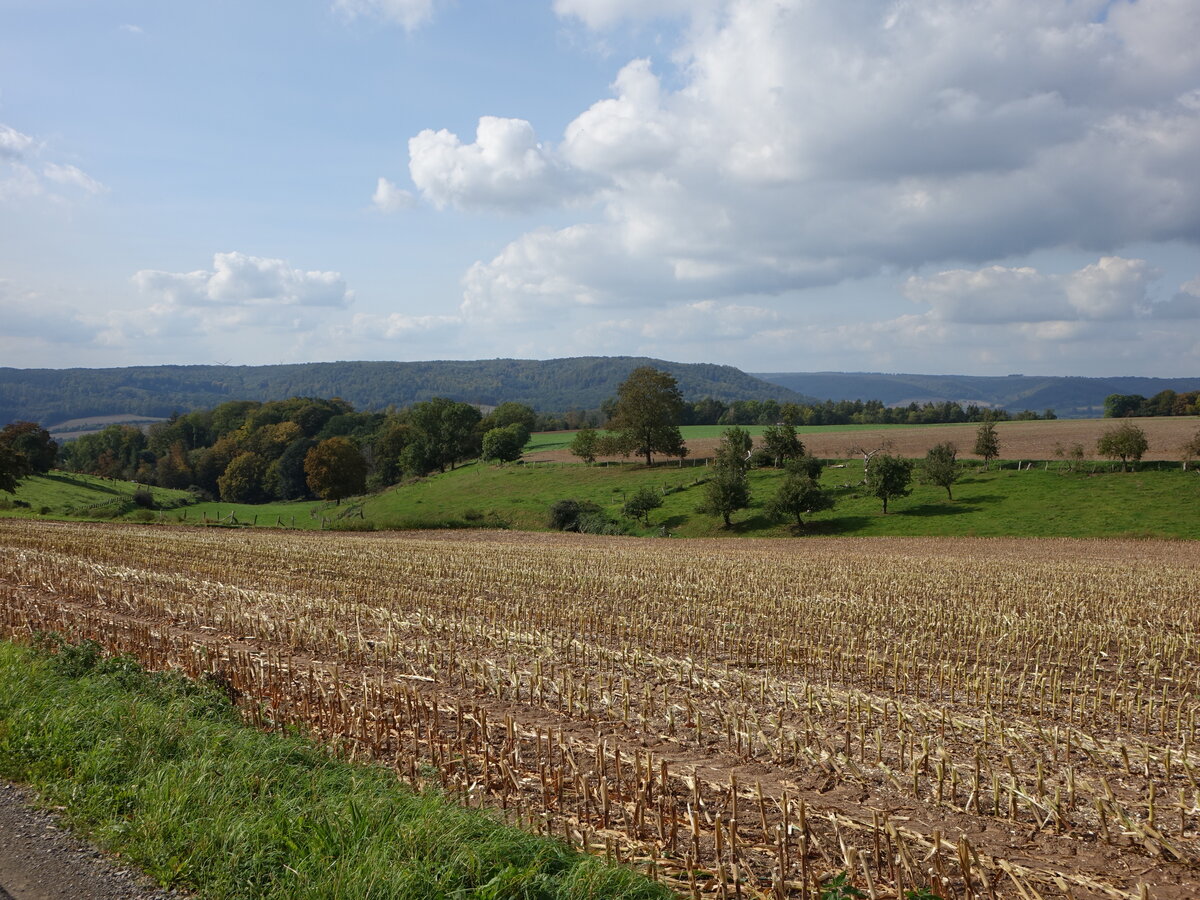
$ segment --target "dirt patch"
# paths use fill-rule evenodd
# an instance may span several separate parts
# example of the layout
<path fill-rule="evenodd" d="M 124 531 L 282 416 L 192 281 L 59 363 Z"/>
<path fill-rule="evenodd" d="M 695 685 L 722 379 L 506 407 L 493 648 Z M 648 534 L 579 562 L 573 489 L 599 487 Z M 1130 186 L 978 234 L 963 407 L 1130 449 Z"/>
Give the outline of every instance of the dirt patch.
<path fill-rule="evenodd" d="M 0 782 L 0 900 L 78 900 L 83 897 L 98 900 L 178 900 L 186 895 L 158 888 L 146 875 L 119 864 L 69 831 L 59 817 L 52 812 L 35 808 L 36 797 L 30 789 Z"/>
<path fill-rule="evenodd" d="M 821 458 L 847 458 L 855 456 L 854 447 L 861 446 L 872 448 L 887 445 L 891 452 L 911 458 L 923 456 L 935 444 L 949 440 L 957 446 L 960 457 L 971 458 L 978 424 L 963 424 L 881 428 L 877 430 L 803 432 L 800 436 L 809 452 Z M 1059 446 L 1065 454 L 1076 443 L 1082 444 L 1089 459 L 1096 459 L 1095 447 L 1099 436 L 1119 423 L 1112 419 L 1062 419 L 997 423 L 1001 457 L 1008 460 L 1054 460 Z M 1143 459 L 1179 461 L 1181 446 L 1200 430 L 1200 420 L 1195 417 L 1135 418 L 1135 423 L 1146 432 L 1150 445 Z M 688 441 L 689 458 L 706 458 L 714 455 L 719 439 L 710 438 Z M 529 454 L 528 460 L 578 462 L 567 449 Z"/>

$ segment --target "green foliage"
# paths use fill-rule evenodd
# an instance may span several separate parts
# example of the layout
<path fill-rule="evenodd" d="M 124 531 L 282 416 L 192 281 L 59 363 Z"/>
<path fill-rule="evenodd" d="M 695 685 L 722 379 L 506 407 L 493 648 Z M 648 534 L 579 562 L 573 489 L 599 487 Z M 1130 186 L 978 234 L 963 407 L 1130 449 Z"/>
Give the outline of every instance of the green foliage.
<path fill-rule="evenodd" d="M 9 424 L 0 429 L 0 447 L 6 448 L 19 459 L 22 471 L 18 477 L 33 474 L 44 474 L 54 468 L 58 455 L 58 446 L 45 429 L 31 421 L 17 421 Z"/>
<path fill-rule="evenodd" d="M 998 458 L 1000 451 L 1000 445 L 994 422 L 989 419 L 983 422 L 977 430 L 973 451 L 975 455 L 984 459 L 985 469 L 989 468 L 992 460 Z"/>
<path fill-rule="evenodd" d="M 651 465 L 653 452 L 682 458 L 687 455 L 687 449 L 679 430 L 683 409 L 683 400 L 675 378 L 668 373 L 648 366 L 636 368 L 618 389 L 616 403 L 607 429 L 618 434 L 622 443 L 635 453 L 644 456 L 647 465 Z"/>
<path fill-rule="evenodd" d="M 834 500 L 832 494 L 822 488 L 818 480 L 807 472 L 797 471 L 789 471 L 784 477 L 772 499 L 767 504 L 767 514 L 777 520 L 794 520 L 797 528 L 803 527 L 803 516 L 834 507 Z"/>
<path fill-rule="evenodd" d="M 1097 441 L 1096 448 L 1099 454 L 1111 459 L 1121 459 L 1122 471 L 1128 471 L 1129 462 L 1139 462 L 1148 448 L 1148 440 L 1143 429 L 1129 421 L 1125 421 L 1120 425 L 1104 432 Z"/>
<path fill-rule="evenodd" d="M 850 880 L 848 872 L 844 871 L 827 880 L 822 886 L 820 896 L 821 900 L 855 900 L 868 896 L 854 885 Z"/>
<path fill-rule="evenodd" d="M 17 453 L 7 446 L 0 445 L 0 491 L 15 493 L 19 482 L 24 473 L 24 461 Z"/>
<path fill-rule="evenodd" d="M 869 493 L 882 501 L 883 513 L 887 513 L 889 500 L 909 494 L 913 467 L 912 461 L 881 452 L 872 458 L 866 474 L 866 486 Z"/>
<path fill-rule="evenodd" d="M 405 459 L 413 474 L 425 474 L 435 468 L 443 472 L 459 463 L 478 455 L 480 443 L 476 430 L 482 418 L 477 408 L 469 404 L 455 401 L 441 396 L 425 402 L 416 404 L 408 411 L 408 421 L 418 433 L 416 438 L 405 451 Z"/>
<path fill-rule="evenodd" d="M 232 460 L 217 481 L 221 499 L 225 501 L 239 503 L 258 503 L 265 499 L 264 481 L 268 465 L 267 460 L 255 453 L 247 452 L 239 455 Z"/>
<path fill-rule="evenodd" d="M 527 435 L 536 429 L 538 417 L 536 411 L 526 404 L 508 401 L 500 404 L 487 415 L 481 423 L 481 427 L 485 432 L 494 428 L 502 428 L 516 424 L 523 426 Z"/>
<path fill-rule="evenodd" d="M 304 469 L 310 489 L 321 499 L 339 502 L 346 497 L 362 493 L 365 489 L 367 467 L 364 458 L 351 441 L 343 437 L 332 437 L 321 442 L 307 452 L 304 463 Z"/>
<path fill-rule="evenodd" d="M 601 507 L 592 501 L 581 501 L 574 499 L 563 499 L 554 502 L 550 507 L 548 512 L 547 527 L 553 530 L 578 532 L 587 530 L 587 525 L 603 514 Z"/>
<path fill-rule="evenodd" d="M 727 528 L 732 524 L 731 517 L 734 512 L 750 505 L 751 492 L 745 468 L 734 465 L 716 466 L 712 476 L 704 485 L 705 502 L 701 510 L 714 515 L 719 515 Z"/>
<path fill-rule="evenodd" d="M 497 460 L 501 462 L 509 462 L 521 459 L 522 451 L 529 438 L 529 431 L 523 423 L 518 422 L 507 425 L 490 429 L 483 435 L 481 454 L 481 458 L 487 460 Z"/>
<path fill-rule="evenodd" d="M 625 502 L 622 510 L 624 515 L 641 520 L 644 525 L 649 525 L 648 517 L 650 512 L 661 507 L 663 503 L 662 494 L 650 487 L 642 487 L 632 494 Z"/>
<path fill-rule="evenodd" d="M 576 434 L 569 447 L 570 453 L 588 464 L 592 464 L 597 456 L 600 436 L 592 427 L 584 426 Z"/>
<path fill-rule="evenodd" d="M 791 424 L 769 426 L 762 431 L 762 438 L 765 452 L 774 460 L 774 466 L 781 466 L 788 460 L 802 456 L 806 450 L 797 435 L 795 429 Z"/>
<path fill-rule="evenodd" d="M 743 470 L 749 467 L 749 459 L 753 443 L 753 438 L 749 432 L 737 426 L 726 429 L 723 433 L 721 441 L 716 451 L 716 466 L 721 467 L 728 467 L 739 468 Z"/>
<path fill-rule="evenodd" d="M 53 657 L 0 643 L 0 777 L 32 783 L 48 804 L 64 806 L 72 825 L 162 882 L 207 897 L 311 898 L 316 897 L 528 897 L 543 900 L 668 900 L 668 890 L 631 871 L 577 854 L 566 845 L 508 827 L 489 814 L 457 806 L 436 792 L 417 793 L 404 786 L 387 767 L 348 764 L 305 739 L 261 732 L 242 723 L 219 679 L 197 684 L 175 675 L 147 675 L 130 658 L 104 658 L 95 645 L 67 646 L 59 644 Z"/>
<path fill-rule="evenodd" d="M 926 456 L 922 462 L 922 470 L 925 477 L 928 481 L 941 487 L 946 490 L 948 499 L 952 499 L 952 486 L 962 474 L 957 459 L 957 451 L 955 445 L 951 442 L 942 442 L 929 449 Z"/>

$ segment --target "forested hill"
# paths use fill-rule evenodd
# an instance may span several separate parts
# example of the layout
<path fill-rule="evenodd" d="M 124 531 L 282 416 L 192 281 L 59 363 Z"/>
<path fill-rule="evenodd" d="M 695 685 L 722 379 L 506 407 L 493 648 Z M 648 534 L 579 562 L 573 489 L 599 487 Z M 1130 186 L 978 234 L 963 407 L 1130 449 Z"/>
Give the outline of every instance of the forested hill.
<path fill-rule="evenodd" d="M 811 401 L 782 386 L 764 382 L 733 367 L 709 364 L 687 364 L 632 357 L 583 357 L 540 361 L 507 359 L 468 361 L 394 362 L 344 362 L 257 366 L 158 366 L 97 369 L 0 369 L 0 423 L 29 419 L 49 426 L 70 419 L 114 415 L 164 416 L 214 406 L 230 400 L 279 400 L 296 396 L 341 397 L 361 410 L 380 410 L 392 404 L 399 407 L 438 396 L 488 406 L 510 401 L 526 404 L 541 412 L 556 413 L 574 409 L 593 409 L 615 395 L 617 387 L 637 366 L 650 365 L 674 374 L 685 399 Z"/>
<path fill-rule="evenodd" d="M 1107 377 L 1103 378 L 1011 375 L 994 377 L 946 375 L 817 372 L 757 374 L 757 377 L 801 393 L 831 400 L 876 399 L 889 406 L 949 401 L 969 405 L 985 405 L 1014 411 L 1054 409 L 1059 417 L 1096 417 L 1104 415 L 1105 398 L 1112 394 L 1138 394 L 1149 397 L 1165 390 L 1184 392 L 1200 389 L 1200 377 L 1184 378 Z"/>

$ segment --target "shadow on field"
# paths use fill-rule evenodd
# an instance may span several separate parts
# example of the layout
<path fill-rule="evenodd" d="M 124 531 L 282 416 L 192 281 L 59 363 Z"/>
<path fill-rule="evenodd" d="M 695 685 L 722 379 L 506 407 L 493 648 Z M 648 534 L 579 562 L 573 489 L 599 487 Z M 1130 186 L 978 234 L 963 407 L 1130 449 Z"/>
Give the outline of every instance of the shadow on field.
<path fill-rule="evenodd" d="M 965 514 L 979 511 L 980 507 L 966 502 L 960 501 L 948 502 L 933 504 L 923 504 L 896 510 L 896 514 L 905 516 L 926 517 L 948 516 Z M 979 498 L 971 498 L 975 500 Z"/>
<path fill-rule="evenodd" d="M 113 495 L 123 494 L 119 489 L 91 480 L 85 480 L 71 475 L 51 473 L 47 473 L 41 477 L 57 482 Z"/>

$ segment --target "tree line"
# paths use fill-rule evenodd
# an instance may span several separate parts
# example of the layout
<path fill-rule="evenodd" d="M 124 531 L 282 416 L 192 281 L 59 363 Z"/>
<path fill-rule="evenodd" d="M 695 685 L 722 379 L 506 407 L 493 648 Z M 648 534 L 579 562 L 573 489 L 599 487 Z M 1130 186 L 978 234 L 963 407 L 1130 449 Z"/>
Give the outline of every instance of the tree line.
<path fill-rule="evenodd" d="M 144 431 L 131 426 L 112 426 L 66 444 L 61 452 L 63 466 L 69 470 L 164 487 L 191 490 L 199 496 L 243 503 L 321 498 L 332 501 L 392 485 L 403 479 L 446 470 L 475 457 L 504 460 L 518 459 L 536 421 L 535 411 L 521 404 L 503 403 L 486 415 L 473 405 L 440 397 L 388 412 L 359 412 L 342 399 L 292 398 L 281 402 L 232 401 L 211 409 L 175 416 Z"/>
<path fill-rule="evenodd" d="M 1104 415 L 1111 418 L 1189 416 L 1200 415 L 1200 391 L 1178 392 L 1169 389 L 1158 392 L 1149 398 L 1139 394 L 1111 394 L 1106 397 L 1104 407 Z"/>

